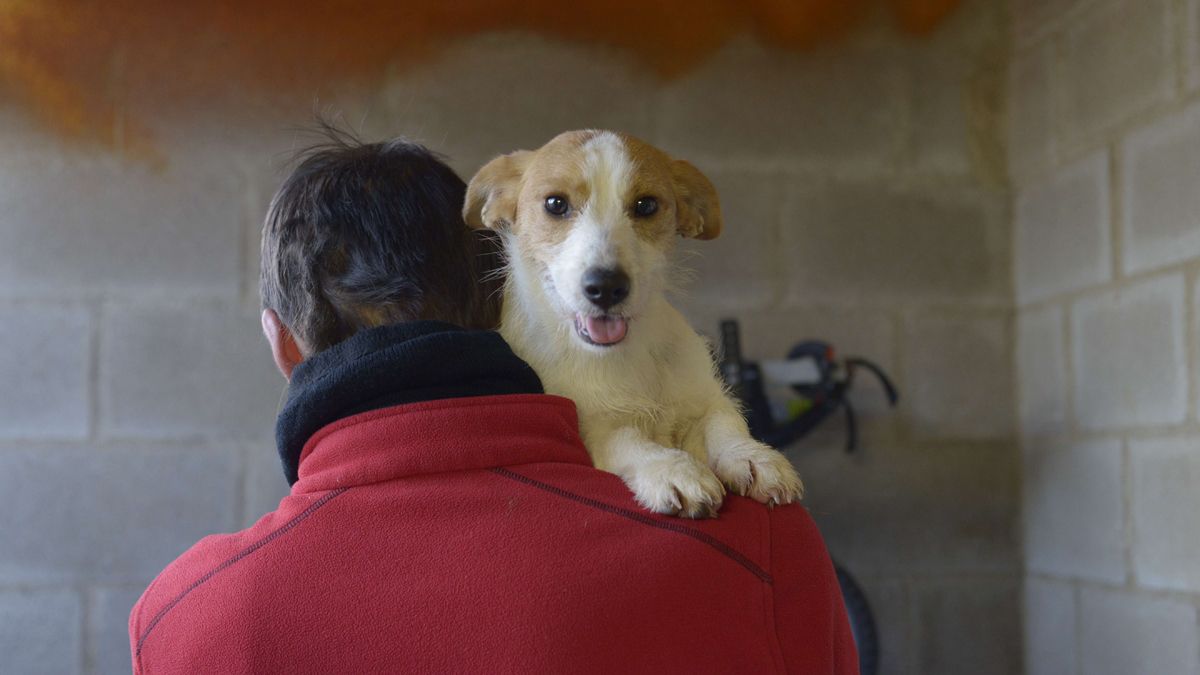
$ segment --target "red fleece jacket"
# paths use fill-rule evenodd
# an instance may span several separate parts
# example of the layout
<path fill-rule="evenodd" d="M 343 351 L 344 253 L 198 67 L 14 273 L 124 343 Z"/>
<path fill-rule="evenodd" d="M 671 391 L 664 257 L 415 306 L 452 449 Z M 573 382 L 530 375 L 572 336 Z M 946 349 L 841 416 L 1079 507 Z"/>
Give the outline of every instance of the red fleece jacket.
<path fill-rule="evenodd" d="M 328 425 L 307 442 L 300 461 L 300 479 L 280 507 L 243 532 L 206 537 L 161 573 L 131 612 L 130 631 L 135 673 L 674 673 L 857 673 L 856 655 L 831 563 L 811 518 L 799 505 L 770 510 L 745 498 L 728 497 L 718 519 L 697 522 L 648 514 L 637 505 L 619 478 L 593 468 L 578 436 L 574 405 L 566 399 L 544 395 L 509 395 L 429 401 L 371 411 Z"/>

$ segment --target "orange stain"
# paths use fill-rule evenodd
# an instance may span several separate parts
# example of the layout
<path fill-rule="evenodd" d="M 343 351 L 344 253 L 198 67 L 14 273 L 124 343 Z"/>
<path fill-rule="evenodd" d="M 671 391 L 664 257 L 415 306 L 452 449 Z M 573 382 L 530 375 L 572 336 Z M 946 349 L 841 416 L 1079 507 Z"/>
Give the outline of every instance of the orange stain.
<path fill-rule="evenodd" d="M 307 93 L 333 84 L 379 79 L 388 67 L 416 65 L 456 39 L 493 30 L 523 30 L 566 41 L 599 43 L 627 50 L 664 78 L 685 72 L 738 33 L 752 32 L 767 43 L 798 50 L 834 40 L 850 31 L 880 0 L 573 0 L 409 0 L 312 0 L 302 3 L 284 0 L 179 2 L 156 0 L 108 0 L 102 3 L 71 0 L 0 0 L 0 85 L 62 135 L 152 155 L 148 136 L 122 108 L 124 97 L 132 94 L 151 104 L 200 105 L 213 94 L 234 87 L 254 87 L 258 92 Z M 902 29 L 915 35 L 930 32 L 961 0 L 886 0 Z"/>

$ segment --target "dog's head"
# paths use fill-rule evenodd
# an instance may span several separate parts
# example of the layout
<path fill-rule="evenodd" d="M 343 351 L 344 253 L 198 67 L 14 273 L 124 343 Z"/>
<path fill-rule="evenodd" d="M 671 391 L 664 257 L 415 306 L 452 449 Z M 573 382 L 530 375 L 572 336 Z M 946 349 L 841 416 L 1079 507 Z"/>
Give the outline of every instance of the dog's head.
<path fill-rule="evenodd" d="M 664 291 L 668 273 L 668 256 L 677 235 L 709 240 L 719 235 L 722 223 L 718 198 L 712 183 L 690 163 L 673 159 L 652 146 L 624 134 L 590 130 L 563 133 L 536 151 L 521 151 L 498 157 L 483 167 L 470 182 L 463 211 L 466 222 L 474 228 L 490 228 L 504 232 L 510 256 L 518 256 L 538 274 L 548 303 L 564 322 L 573 322 L 581 345 L 598 350 L 622 343 L 651 299 Z"/>

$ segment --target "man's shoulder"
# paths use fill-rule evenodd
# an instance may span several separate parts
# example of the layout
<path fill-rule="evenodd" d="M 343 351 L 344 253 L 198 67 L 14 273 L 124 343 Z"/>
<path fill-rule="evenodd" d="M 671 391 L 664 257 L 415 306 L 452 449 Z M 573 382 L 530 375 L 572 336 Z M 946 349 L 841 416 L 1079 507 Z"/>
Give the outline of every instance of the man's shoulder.
<path fill-rule="evenodd" d="M 821 536 L 807 509 L 800 505 L 769 507 L 745 497 L 728 494 L 716 518 L 692 520 L 652 513 L 642 507 L 618 476 L 588 467 L 552 464 L 540 464 L 498 469 L 493 471 L 542 503 L 527 508 L 551 509 L 579 523 L 594 523 L 597 518 L 608 518 L 642 535 L 624 540 L 629 546 L 652 546 L 660 552 L 676 548 L 687 554 L 714 555 L 735 563 L 766 582 L 770 579 L 772 540 L 787 539 L 789 547 L 807 551 L 818 561 L 827 556 Z"/>
<path fill-rule="evenodd" d="M 236 565 L 241 570 L 263 570 L 264 575 L 268 573 L 265 567 L 270 565 L 269 542 L 294 523 L 297 516 L 305 512 L 304 506 L 313 499 L 286 498 L 279 510 L 264 515 L 253 525 L 239 532 L 216 534 L 204 537 L 164 568 L 149 585 L 131 611 L 129 627 L 135 658 L 154 633 L 165 630 L 169 632 L 178 612 L 190 615 L 190 595 L 207 592 L 226 577 L 220 573 Z M 226 601 L 220 606 L 232 609 Z"/>
<path fill-rule="evenodd" d="M 178 602 L 179 596 L 197 584 L 244 548 L 251 539 L 256 527 L 238 532 L 206 536 L 165 567 L 149 585 L 134 608 L 130 626 L 132 631 L 138 623 L 143 628 L 161 618 L 161 614 L 174 603 Z"/>
<path fill-rule="evenodd" d="M 714 518 L 692 519 L 673 517 L 653 513 L 638 504 L 630 490 L 617 475 L 586 466 L 550 463 L 494 468 L 492 473 L 536 491 L 540 491 L 552 499 L 574 502 L 593 509 L 611 512 L 640 522 L 647 520 L 677 524 L 700 528 L 715 533 L 733 530 L 755 532 L 754 526 L 787 528 L 805 536 L 820 536 L 807 510 L 801 505 L 769 507 L 748 498 L 732 494 L 726 495 L 718 516 Z M 761 535 L 768 535 L 767 530 L 756 530 Z"/>
<path fill-rule="evenodd" d="M 729 621 L 732 611 L 739 625 L 762 626 L 764 594 L 771 586 L 814 576 L 797 561 L 796 550 L 816 550 L 815 561 L 825 552 L 805 510 L 797 505 L 770 509 L 742 497 L 728 496 L 718 518 L 696 521 L 649 513 L 637 504 L 620 478 L 585 465 L 549 462 L 418 476 L 293 497 L 247 531 L 204 538 L 163 571 L 135 608 L 129 623 L 136 667 L 146 658 L 161 672 L 195 672 L 198 663 L 213 670 L 231 670 L 222 659 L 254 653 L 266 660 L 251 667 L 268 672 L 277 666 L 270 654 L 305 655 L 317 672 L 338 660 L 383 659 L 387 654 L 357 650 L 362 644 L 409 644 L 403 658 L 437 659 L 446 635 L 468 636 L 483 652 L 537 660 L 548 655 L 518 646 L 536 643 L 542 625 L 573 626 L 575 641 L 558 657 L 580 659 L 614 658 L 603 645 L 639 643 L 647 654 L 662 647 L 653 637 L 663 624 L 677 623 L 679 654 L 738 654 L 739 639 L 714 642 L 701 628 Z M 674 610 L 684 602 L 693 610 L 682 624 Z M 781 565 L 782 539 L 790 543 L 785 565 Z M 312 634 L 338 636 L 337 640 L 311 641 Z M 512 616 L 527 617 L 527 623 L 513 627 Z M 284 626 L 308 626 L 307 631 L 277 630 Z M 813 608 L 806 595 L 798 601 Z"/>

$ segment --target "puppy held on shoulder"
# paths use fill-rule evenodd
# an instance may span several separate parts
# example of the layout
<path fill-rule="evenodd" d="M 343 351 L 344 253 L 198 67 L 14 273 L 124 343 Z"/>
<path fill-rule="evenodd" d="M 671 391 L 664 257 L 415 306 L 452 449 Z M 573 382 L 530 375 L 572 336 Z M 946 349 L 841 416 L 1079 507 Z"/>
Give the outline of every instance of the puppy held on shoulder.
<path fill-rule="evenodd" d="M 769 505 L 791 503 L 802 497 L 803 485 L 792 464 L 779 452 L 753 439 L 737 405 L 722 385 L 706 343 L 665 298 L 671 272 L 670 253 L 678 236 L 713 240 L 723 228 L 719 199 L 711 182 L 693 166 L 626 134 L 589 130 L 563 133 L 538 150 L 520 151 L 498 157 L 480 169 L 469 184 L 463 216 L 470 226 L 500 232 L 508 259 L 500 333 L 542 378 L 546 391 L 573 399 L 579 411 L 581 434 L 597 468 L 620 475 L 645 509 L 692 518 L 716 516 L 727 489 Z"/>

